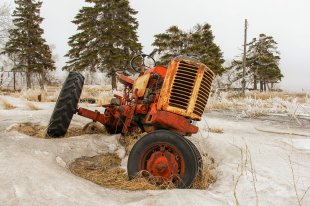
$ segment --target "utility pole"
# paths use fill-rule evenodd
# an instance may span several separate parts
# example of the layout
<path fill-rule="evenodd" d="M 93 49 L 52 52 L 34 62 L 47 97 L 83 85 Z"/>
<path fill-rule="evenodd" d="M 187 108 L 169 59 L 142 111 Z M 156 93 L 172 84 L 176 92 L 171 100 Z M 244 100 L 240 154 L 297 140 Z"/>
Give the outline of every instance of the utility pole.
<path fill-rule="evenodd" d="M 242 64 L 243 70 L 242 86 L 242 94 L 245 95 L 245 84 L 246 86 L 245 77 L 246 59 L 246 54 L 247 50 L 246 52 L 247 40 L 247 34 L 248 24 L 247 19 L 245 19 L 244 32 L 244 45 L 243 60 Z"/>

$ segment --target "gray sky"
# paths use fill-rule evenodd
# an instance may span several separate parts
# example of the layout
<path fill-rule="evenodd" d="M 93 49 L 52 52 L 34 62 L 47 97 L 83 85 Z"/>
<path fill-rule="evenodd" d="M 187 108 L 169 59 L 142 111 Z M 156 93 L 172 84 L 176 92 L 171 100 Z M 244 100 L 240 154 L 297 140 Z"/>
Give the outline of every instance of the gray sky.
<path fill-rule="evenodd" d="M 285 77 L 280 85 L 287 90 L 300 91 L 303 89 L 310 91 L 310 48 L 310 29 L 309 25 L 310 15 L 310 0 L 216 0 L 192 0 L 188 1 L 182 0 L 130 0 L 132 7 L 139 12 L 137 16 L 140 25 L 138 30 L 141 43 L 143 44 L 145 53 L 149 53 L 152 49 L 151 45 L 155 34 L 164 32 L 170 25 L 177 25 L 182 29 L 187 30 L 198 23 L 207 23 L 211 24 L 216 43 L 220 46 L 224 54 L 225 60 L 230 60 L 234 58 L 242 52 L 244 19 L 247 18 L 249 22 L 249 26 L 248 41 L 262 33 L 273 36 L 278 43 L 280 54 L 281 52 L 281 68 Z M 54 52 L 59 56 L 58 66 L 62 66 L 66 60 L 62 57 L 68 49 L 67 42 L 69 37 L 76 32 L 76 27 L 71 22 L 78 11 L 85 4 L 83 0 L 43 0 L 42 15 L 45 19 L 42 26 L 45 30 L 45 37 L 49 44 L 53 44 L 57 47 Z M 13 0 L 3 0 L 0 2 L 13 2 Z"/>

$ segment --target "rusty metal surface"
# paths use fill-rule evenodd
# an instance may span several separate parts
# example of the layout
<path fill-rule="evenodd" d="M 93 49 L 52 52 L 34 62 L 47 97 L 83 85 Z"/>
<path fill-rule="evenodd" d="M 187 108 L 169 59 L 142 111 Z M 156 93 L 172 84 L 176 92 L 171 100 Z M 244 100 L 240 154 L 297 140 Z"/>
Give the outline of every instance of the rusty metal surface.
<path fill-rule="evenodd" d="M 91 119 L 95 121 L 97 121 L 103 124 L 106 124 L 107 123 L 109 119 L 106 118 L 104 114 L 102 114 L 98 111 L 93 111 L 83 108 L 79 108 L 77 112 L 78 115 Z"/>
<path fill-rule="evenodd" d="M 133 90 L 137 95 L 139 97 L 143 97 L 145 93 L 151 74 L 149 73 L 147 73 L 143 75 L 138 78 L 134 83 Z"/>
<path fill-rule="evenodd" d="M 163 86 L 160 94 L 160 98 L 157 109 L 169 111 L 195 120 L 200 120 L 204 109 L 207 103 L 208 98 L 211 88 L 211 84 L 214 78 L 214 74 L 208 67 L 203 64 L 188 60 L 177 59 L 172 61 L 169 66 Z"/>
<path fill-rule="evenodd" d="M 134 84 L 134 80 L 133 80 L 130 78 L 122 74 L 118 75 L 120 82 L 128 86 L 132 86 Z"/>
<path fill-rule="evenodd" d="M 159 126 L 162 128 L 164 128 L 172 130 L 180 134 L 185 135 L 189 135 L 194 134 L 198 132 L 198 127 L 195 126 L 191 124 L 189 120 L 184 117 L 180 115 L 175 114 L 170 112 L 164 111 L 157 111 L 156 114 L 153 115 L 151 122 L 151 124 Z"/>
<path fill-rule="evenodd" d="M 167 72 L 167 68 L 166 68 L 162 66 L 157 66 L 153 68 L 146 71 L 145 74 L 150 73 L 154 73 L 158 74 L 163 77 L 165 77 L 165 76 Z"/>
<path fill-rule="evenodd" d="M 139 170 L 145 170 L 149 172 L 153 177 L 158 177 L 157 181 L 160 185 L 162 180 L 172 180 L 176 177 L 183 177 L 185 172 L 184 156 L 179 151 L 175 146 L 165 143 L 160 144 L 155 144 L 141 151 L 141 156 L 138 161 L 139 161 Z M 175 184 L 179 184 L 178 179 L 180 178 L 176 178 Z"/>

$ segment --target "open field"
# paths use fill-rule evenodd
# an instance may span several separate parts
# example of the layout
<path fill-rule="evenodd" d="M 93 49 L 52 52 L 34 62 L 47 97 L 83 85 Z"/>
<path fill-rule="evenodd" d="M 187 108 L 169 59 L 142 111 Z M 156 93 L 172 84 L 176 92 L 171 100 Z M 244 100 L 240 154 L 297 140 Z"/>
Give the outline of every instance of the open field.
<path fill-rule="evenodd" d="M 200 129 L 199 133 L 189 138 L 197 145 L 203 156 L 208 156 L 214 160 L 214 169 L 217 179 L 208 189 L 198 190 L 193 189 L 181 190 L 176 189 L 166 190 L 156 190 L 132 191 L 103 187 L 72 174 L 69 169 L 70 165 L 77 158 L 108 154 L 116 154 L 120 161 L 120 168 L 125 169 L 127 160 L 126 150 L 119 142 L 120 135 L 108 135 L 103 132 L 92 134 L 85 132 L 73 133 L 66 138 L 58 139 L 51 139 L 37 138 L 28 133 L 27 135 L 13 128 L 26 123 L 37 126 L 44 129 L 48 123 L 54 104 L 53 102 L 43 102 L 33 101 L 20 94 L 21 98 L 0 95 L 0 101 L 4 101 L 14 106 L 11 110 L 0 104 L 0 202 L 4 205 L 152 205 L 300 205 L 310 205 L 310 195 L 309 191 L 310 181 L 310 104 L 309 97 L 305 94 L 300 95 L 284 94 L 259 96 L 251 93 L 245 98 L 223 93 L 210 98 L 209 111 L 199 123 Z M 91 121 L 76 115 L 71 124 L 71 128 L 82 128 Z M 97 107 L 101 102 L 94 104 L 83 104 L 93 109 L 104 110 Z M 103 91 L 99 95 L 108 98 L 112 91 Z M 96 93 L 92 95 L 90 89 L 89 94 L 83 97 L 93 97 Z M 40 109 L 34 109 L 31 104 Z"/>

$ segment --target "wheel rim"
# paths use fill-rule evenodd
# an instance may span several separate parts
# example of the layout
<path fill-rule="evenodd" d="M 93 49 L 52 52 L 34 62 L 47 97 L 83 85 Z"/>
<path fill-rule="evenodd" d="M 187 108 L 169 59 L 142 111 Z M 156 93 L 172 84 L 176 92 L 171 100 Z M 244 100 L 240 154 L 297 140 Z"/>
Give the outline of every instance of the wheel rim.
<path fill-rule="evenodd" d="M 141 157 L 139 161 L 139 170 L 146 171 L 151 175 L 156 178 L 156 183 L 160 184 L 164 181 L 168 181 L 170 180 L 175 184 L 179 184 L 179 181 L 184 175 L 185 168 L 184 157 L 176 147 L 170 144 L 164 143 L 158 143 L 147 148 L 143 151 Z"/>

